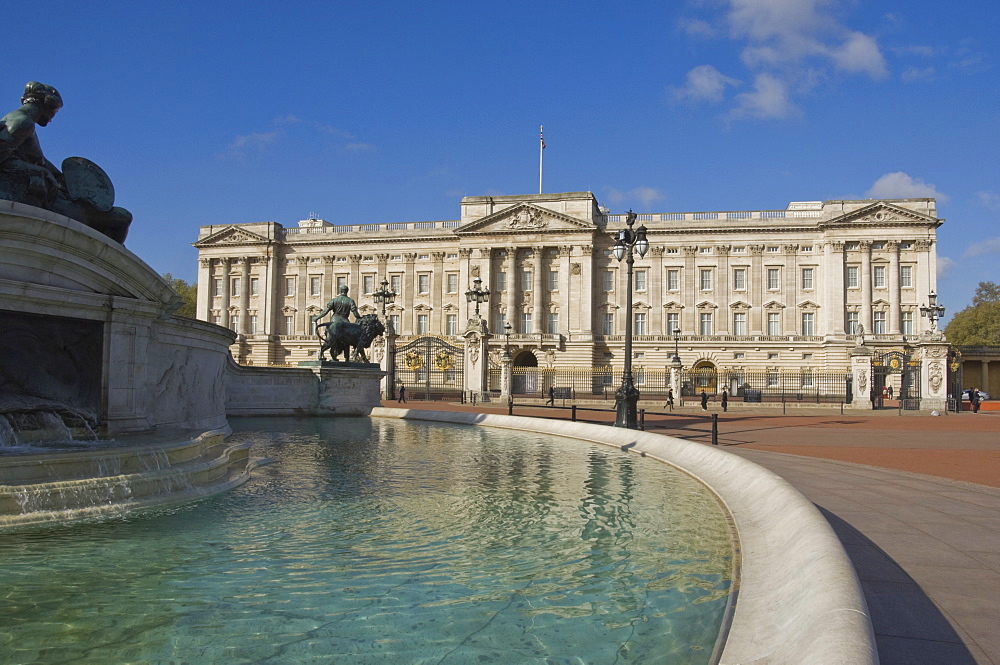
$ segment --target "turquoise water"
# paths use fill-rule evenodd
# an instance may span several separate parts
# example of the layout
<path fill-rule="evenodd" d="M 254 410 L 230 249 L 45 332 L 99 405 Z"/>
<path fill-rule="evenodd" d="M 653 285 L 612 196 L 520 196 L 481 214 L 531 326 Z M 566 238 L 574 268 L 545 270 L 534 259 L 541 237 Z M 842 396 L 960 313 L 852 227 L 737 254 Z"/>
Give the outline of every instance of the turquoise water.
<path fill-rule="evenodd" d="M 108 521 L 32 529 L 0 535 L 0 663 L 445 663 L 709 663 L 730 594 L 733 548 L 723 509 L 699 483 L 663 464 L 609 448 L 554 437 L 492 429 L 353 418 L 349 419 L 234 419 L 235 436 L 254 442 L 253 455 L 274 458 L 240 488 L 204 501 Z"/>

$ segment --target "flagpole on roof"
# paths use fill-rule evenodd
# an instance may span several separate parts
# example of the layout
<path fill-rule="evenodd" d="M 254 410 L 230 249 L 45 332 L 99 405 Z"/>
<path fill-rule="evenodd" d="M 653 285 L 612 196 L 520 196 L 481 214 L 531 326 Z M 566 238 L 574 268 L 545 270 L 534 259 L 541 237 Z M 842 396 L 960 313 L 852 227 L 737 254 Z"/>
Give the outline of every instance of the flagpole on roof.
<path fill-rule="evenodd" d="M 543 127 L 541 124 L 540 127 L 539 159 L 539 194 L 542 194 L 543 172 L 543 152 L 546 146 L 545 145 L 543 134 Z"/>

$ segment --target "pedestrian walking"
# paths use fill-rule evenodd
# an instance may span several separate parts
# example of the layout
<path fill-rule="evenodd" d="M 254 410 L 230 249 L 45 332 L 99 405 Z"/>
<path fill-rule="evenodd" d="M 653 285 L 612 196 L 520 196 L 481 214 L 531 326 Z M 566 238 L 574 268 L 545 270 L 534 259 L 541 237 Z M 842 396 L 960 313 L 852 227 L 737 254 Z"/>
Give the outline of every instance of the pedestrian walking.
<path fill-rule="evenodd" d="M 400 385 L 399 390 L 399 394 L 398 403 L 404 403 L 406 402 L 405 393 L 405 387 L 404 385 Z"/>
<path fill-rule="evenodd" d="M 721 405 L 724 412 L 727 412 L 728 406 L 728 393 L 726 388 L 723 388 L 721 395 Z"/>
<path fill-rule="evenodd" d="M 701 407 L 703 411 L 707 411 L 708 399 L 707 393 L 702 389 L 701 396 Z"/>
<path fill-rule="evenodd" d="M 970 391 L 970 401 L 973 413 L 979 413 L 981 399 L 980 394 L 977 388 L 972 388 Z"/>
<path fill-rule="evenodd" d="M 674 400 L 672 387 L 668 387 L 666 402 L 664 408 L 668 407 L 673 411 L 674 404 Z"/>
<path fill-rule="evenodd" d="M 554 406 L 554 387 L 550 386 L 548 389 L 548 398 L 545 403 L 546 405 L 550 404 Z"/>

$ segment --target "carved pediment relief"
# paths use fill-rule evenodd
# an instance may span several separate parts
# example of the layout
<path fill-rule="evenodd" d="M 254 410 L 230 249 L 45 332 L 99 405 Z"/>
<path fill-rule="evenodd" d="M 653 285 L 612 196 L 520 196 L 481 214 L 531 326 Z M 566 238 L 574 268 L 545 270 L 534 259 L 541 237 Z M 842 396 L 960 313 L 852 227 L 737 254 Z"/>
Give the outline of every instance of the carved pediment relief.
<path fill-rule="evenodd" d="M 772 300 L 764 304 L 763 307 L 765 309 L 772 310 L 781 309 L 785 308 L 785 305 L 776 301 Z"/>
<path fill-rule="evenodd" d="M 819 309 L 819 305 L 812 301 L 807 300 L 798 304 L 798 309 L 809 310 L 815 310 Z"/>
<path fill-rule="evenodd" d="M 929 223 L 937 226 L 941 222 L 933 217 L 884 202 L 880 201 L 834 218 L 820 225 L 826 227 L 844 225 L 892 225 L 900 223 Z"/>
<path fill-rule="evenodd" d="M 198 248 L 221 245 L 231 245 L 266 244 L 270 242 L 267 238 L 251 231 L 235 226 L 231 226 L 194 243 L 194 246 Z"/>
<path fill-rule="evenodd" d="M 674 310 L 679 310 L 684 308 L 683 304 L 676 301 L 670 301 L 663 304 L 663 309 Z"/>
<path fill-rule="evenodd" d="M 289 315 L 293 314 L 297 311 L 299 311 L 294 307 L 289 305 L 285 305 L 281 310 L 284 314 Z"/>
<path fill-rule="evenodd" d="M 480 233 L 511 233 L 568 231 L 593 230 L 597 228 L 591 223 L 563 214 L 525 203 L 505 209 L 469 223 L 456 230 L 456 234 L 460 235 L 471 232 Z"/>
<path fill-rule="evenodd" d="M 748 310 L 752 307 L 749 303 L 742 301 L 736 301 L 730 304 L 730 309 L 735 310 Z"/>
<path fill-rule="evenodd" d="M 699 309 L 717 309 L 718 305 L 709 301 L 702 301 L 695 306 Z"/>

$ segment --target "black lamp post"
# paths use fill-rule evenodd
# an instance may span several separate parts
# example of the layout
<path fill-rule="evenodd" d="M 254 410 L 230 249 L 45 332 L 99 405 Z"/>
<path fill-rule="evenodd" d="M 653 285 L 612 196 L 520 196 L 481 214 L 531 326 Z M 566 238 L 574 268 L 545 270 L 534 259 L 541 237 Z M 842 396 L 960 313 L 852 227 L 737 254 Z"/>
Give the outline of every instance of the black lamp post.
<path fill-rule="evenodd" d="M 673 328 L 672 332 L 675 342 L 675 352 L 673 358 L 673 362 L 678 363 L 680 362 L 679 355 L 679 344 L 678 346 L 679 334 L 681 333 L 681 329 L 677 328 Z"/>
<path fill-rule="evenodd" d="M 627 228 L 618 232 L 612 251 L 614 256 L 619 262 L 626 257 L 627 271 L 626 299 L 625 352 L 624 368 L 621 387 L 616 391 L 616 419 L 613 426 L 638 429 L 637 406 L 639 392 L 633 383 L 632 368 L 632 332 L 633 276 L 634 254 L 638 254 L 641 259 L 649 249 L 646 226 L 642 225 L 634 232 L 632 228 L 636 220 L 637 215 L 629 209 L 626 220 Z"/>
<path fill-rule="evenodd" d="M 504 326 L 505 344 L 505 358 L 509 360 L 511 358 L 509 342 L 510 337 L 512 330 L 512 326 L 509 322 L 505 322 Z"/>
<path fill-rule="evenodd" d="M 480 303 L 488 302 L 490 293 L 488 288 L 481 287 L 482 282 L 481 278 L 477 277 L 473 281 L 473 285 L 465 294 L 469 303 L 475 302 L 475 312 L 477 319 L 480 318 Z"/>
<path fill-rule="evenodd" d="M 374 302 L 382 304 L 382 315 L 383 319 L 386 319 L 386 306 L 393 303 L 394 299 L 397 294 L 391 289 L 389 287 L 389 281 L 383 278 L 380 288 L 373 292 Z"/>
<path fill-rule="evenodd" d="M 937 294 L 932 290 L 928 295 L 928 305 L 919 307 L 922 315 L 930 320 L 932 331 L 937 331 L 937 322 L 944 315 L 945 308 L 937 303 Z"/>

